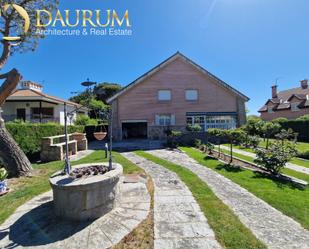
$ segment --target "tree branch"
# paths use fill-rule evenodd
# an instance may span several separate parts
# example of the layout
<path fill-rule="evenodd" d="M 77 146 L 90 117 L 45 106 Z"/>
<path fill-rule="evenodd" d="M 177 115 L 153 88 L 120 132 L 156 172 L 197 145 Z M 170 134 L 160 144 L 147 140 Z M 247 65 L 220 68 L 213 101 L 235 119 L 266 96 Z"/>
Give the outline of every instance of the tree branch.
<path fill-rule="evenodd" d="M 5 101 L 15 89 L 17 85 L 20 81 L 22 78 L 21 74 L 15 69 L 12 69 L 11 71 L 5 74 L 0 75 L 0 79 L 6 79 L 4 83 L 1 85 L 0 90 L 0 106 L 2 106 L 2 105 Z"/>

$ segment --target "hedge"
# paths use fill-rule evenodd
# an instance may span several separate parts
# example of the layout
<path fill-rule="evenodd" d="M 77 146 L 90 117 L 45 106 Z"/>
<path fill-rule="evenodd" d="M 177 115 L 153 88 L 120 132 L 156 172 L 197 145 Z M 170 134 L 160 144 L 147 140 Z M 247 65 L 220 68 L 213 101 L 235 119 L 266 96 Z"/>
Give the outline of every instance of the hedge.
<path fill-rule="evenodd" d="M 298 133 L 298 140 L 300 141 L 309 142 L 309 120 L 289 120 L 285 121 L 279 122 L 281 126 L 283 129 L 287 129 L 291 128 L 293 131 Z"/>
<path fill-rule="evenodd" d="M 21 148 L 29 158 L 33 158 L 36 153 L 40 152 L 41 146 L 41 139 L 44 137 L 59 135 L 64 134 L 64 126 L 57 124 L 45 124 L 17 123 L 7 123 L 6 126 L 7 129 Z M 79 132 L 84 132 L 84 126 L 68 126 L 68 133 Z"/>

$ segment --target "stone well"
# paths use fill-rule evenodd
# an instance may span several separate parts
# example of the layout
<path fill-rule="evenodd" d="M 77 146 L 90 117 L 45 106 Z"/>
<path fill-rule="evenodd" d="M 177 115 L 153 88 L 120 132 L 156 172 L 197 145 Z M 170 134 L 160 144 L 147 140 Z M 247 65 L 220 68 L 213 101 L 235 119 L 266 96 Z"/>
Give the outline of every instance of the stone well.
<path fill-rule="evenodd" d="M 119 164 L 113 163 L 113 170 L 110 171 L 102 175 L 97 175 L 74 179 L 65 175 L 59 175 L 60 171 L 50 178 L 50 183 L 53 191 L 54 207 L 56 216 L 66 219 L 78 221 L 84 221 L 97 219 L 110 211 L 114 208 L 114 204 L 117 192 L 117 186 L 119 179 L 123 172 L 122 166 Z M 73 167 L 74 168 L 91 166 L 96 165 L 107 165 L 102 163 L 91 163 L 87 164 L 83 164 Z"/>

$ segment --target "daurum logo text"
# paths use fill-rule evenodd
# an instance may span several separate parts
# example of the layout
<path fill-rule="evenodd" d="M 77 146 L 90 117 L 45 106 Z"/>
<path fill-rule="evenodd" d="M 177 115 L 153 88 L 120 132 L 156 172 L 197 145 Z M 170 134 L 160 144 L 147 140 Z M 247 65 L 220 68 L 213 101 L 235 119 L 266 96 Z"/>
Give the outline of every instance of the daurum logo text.
<path fill-rule="evenodd" d="M 39 29 L 44 29 L 48 27 L 56 27 L 56 26 L 72 28 L 77 27 L 88 27 L 97 28 L 116 27 L 114 26 L 123 27 L 121 26 L 131 27 L 129 16 L 129 11 L 125 10 L 124 14 L 121 16 L 114 10 L 108 9 L 104 11 L 100 10 L 64 10 L 62 13 L 59 9 L 54 13 L 47 10 L 36 10 L 36 19 L 34 25 Z M 14 9 L 11 11 L 15 11 L 23 18 L 24 24 L 24 33 L 28 32 L 30 25 L 30 19 L 28 14 L 26 10 L 22 7 L 18 5 L 14 4 L 6 4 L 2 6 L 0 16 L 8 11 L 9 7 Z M 2 40 L 13 41 L 17 41 L 22 38 L 19 36 L 4 36 Z"/>
<path fill-rule="evenodd" d="M 109 27 L 107 26 L 114 27 L 116 23 L 119 26 L 126 25 L 126 27 L 131 27 L 128 10 L 125 11 L 124 15 L 120 18 L 115 10 L 106 10 L 105 14 L 100 10 L 78 10 L 72 11 L 68 10 L 64 10 L 64 14 L 58 9 L 56 13 L 54 17 L 53 17 L 52 13 L 46 10 L 37 10 L 36 13 L 36 27 L 49 27 L 47 26 L 55 27 L 58 23 L 63 27 L 70 27 L 70 28 L 79 26 L 83 27 L 87 27 L 89 25 L 92 27 Z M 47 23 L 42 23 L 41 20 L 44 15 L 46 20 L 47 18 Z"/>
<path fill-rule="evenodd" d="M 15 4 L 6 4 L 2 6 L 0 15 L 7 12 L 7 11 L 10 7 L 14 9 L 24 20 L 24 33 L 27 33 L 28 29 L 29 31 L 30 23 L 30 19 L 28 14 L 26 10 L 20 6 Z M 18 36 L 11 37 L 9 36 L 5 36 L 4 35 L 3 40 L 14 41 L 20 40 L 20 37 Z"/>

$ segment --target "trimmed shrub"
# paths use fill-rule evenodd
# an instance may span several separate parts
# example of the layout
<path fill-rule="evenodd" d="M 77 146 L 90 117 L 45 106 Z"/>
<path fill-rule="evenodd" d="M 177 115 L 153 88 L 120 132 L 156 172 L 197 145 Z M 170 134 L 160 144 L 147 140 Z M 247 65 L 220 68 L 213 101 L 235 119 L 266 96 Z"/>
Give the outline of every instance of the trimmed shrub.
<path fill-rule="evenodd" d="M 255 150 L 257 158 L 253 160 L 255 161 L 254 162 L 262 166 L 270 173 L 274 175 L 275 175 L 279 174 L 282 168 L 285 167 L 287 162 L 293 157 L 297 154 L 297 152 L 295 144 L 289 142 L 283 145 L 278 141 L 275 142 L 270 144 L 269 148 L 267 149 L 262 148 L 258 148 Z"/>
<path fill-rule="evenodd" d="M 40 152 L 41 148 L 41 139 L 44 137 L 54 136 L 64 134 L 64 126 L 54 123 L 39 124 L 27 123 L 17 123 L 11 122 L 6 123 L 6 128 L 10 133 L 18 144 L 27 156 L 31 159 L 35 156 L 36 153 Z M 84 126 L 68 126 L 68 133 L 80 132 L 84 132 Z"/>
<path fill-rule="evenodd" d="M 202 129 L 200 125 L 199 124 L 196 124 L 192 125 L 187 125 L 186 128 L 187 131 L 195 132 L 199 132 L 203 130 Z"/>
<path fill-rule="evenodd" d="M 202 141 L 199 139 L 194 139 L 193 142 L 193 144 L 195 148 L 199 148 L 202 144 Z"/>
<path fill-rule="evenodd" d="M 179 139 L 182 135 L 182 132 L 177 130 L 171 130 L 171 134 L 168 136 L 167 141 L 167 146 L 172 148 L 176 148 L 180 144 Z"/>

